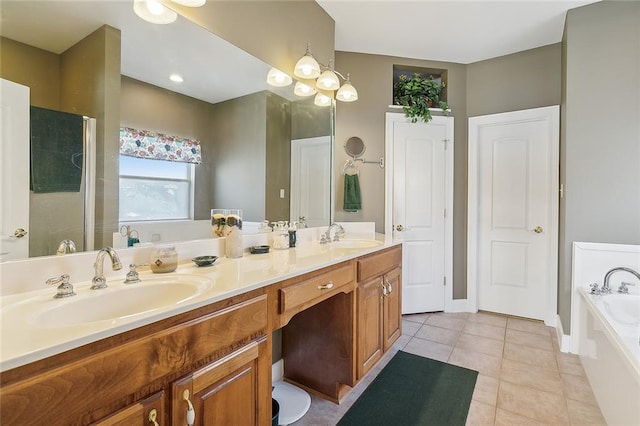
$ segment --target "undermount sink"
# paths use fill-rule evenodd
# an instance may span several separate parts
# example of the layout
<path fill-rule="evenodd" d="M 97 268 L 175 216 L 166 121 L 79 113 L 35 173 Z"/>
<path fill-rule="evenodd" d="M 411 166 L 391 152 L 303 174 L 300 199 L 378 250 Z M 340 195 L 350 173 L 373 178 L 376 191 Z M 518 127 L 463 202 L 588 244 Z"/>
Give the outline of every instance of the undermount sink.
<path fill-rule="evenodd" d="M 383 244 L 381 242 L 376 240 L 362 239 L 342 239 L 344 240 L 334 241 L 327 243 L 327 246 L 331 248 L 350 249 L 363 249 L 377 247 Z"/>
<path fill-rule="evenodd" d="M 110 283 L 108 289 L 98 290 L 86 290 L 76 296 L 65 299 L 56 299 L 46 303 L 46 307 L 38 309 L 34 306 L 34 314 L 30 320 L 33 325 L 43 327 L 62 327 L 106 321 L 115 323 L 121 320 L 138 316 L 157 310 L 182 304 L 203 293 L 211 284 L 210 279 L 194 276 L 173 276 L 164 278 L 145 277 L 141 283 L 124 285 L 120 283 Z"/>

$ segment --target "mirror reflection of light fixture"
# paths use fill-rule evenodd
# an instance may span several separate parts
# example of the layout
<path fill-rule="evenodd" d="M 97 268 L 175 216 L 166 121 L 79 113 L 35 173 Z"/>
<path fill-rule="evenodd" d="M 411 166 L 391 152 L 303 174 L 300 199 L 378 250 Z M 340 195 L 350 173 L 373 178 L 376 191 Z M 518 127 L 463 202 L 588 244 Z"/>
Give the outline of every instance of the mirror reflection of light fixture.
<path fill-rule="evenodd" d="M 294 94 L 301 97 L 306 97 L 314 95 L 318 91 L 312 87 L 299 81 L 295 83 L 294 90 Z"/>
<path fill-rule="evenodd" d="M 177 13 L 167 7 L 158 0 L 134 0 L 133 8 L 137 16 L 148 22 L 156 24 L 169 24 L 173 22 L 177 19 Z M 175 3 L 183 6 L 192 7 L 199 7 L 205 4 L 207 0 L 171 0 Z"/>
<path fill-rule="evenodd" d="M 154 0 L 135 0 L 133 5 L 134 11 L 139 17 L 148 22 L 156 24 L 169 24 L 173 22 L 177 19 L 177 13 L 169 9 L 158 1 Z"/>
<path fill-rule="evenodd" d="M 350 84 L 350 77 L 348 73 L 346 79 L 346 80 L 342 86 L 341 86 L 336 94 L 336 99 L 343 102 L 355 102 L 358 98 L 358 94 L 355 88 Z"/>
<path fill-rule="evenodd" d="M 184 82 L 184 80 L 182 76 L 178 74 L 171 74 L 169 77 L 170 80 L 176 83 L 180 83 Z"/>
<path fill-rule="evenodd" d="M 358 93 L 350 81 L 349 74 L 345 77 L 333 67 L 331 59 L 328 66 L 323 65 L 317 62 L 311 53 L 309 43 L 307 43 L 306 51 L 304 56 L 298 60 L 294 69 L 294 76 L 307 80 L 316 79 L 316 87 L 325 91 L 337 91 L 336 95 L 336 99 L 343 102 L 352 102 L 358 100 Z M 303 83 L 297 82 L 293 93 L 299 96 L 309 96 L 316 92 L 310 92 L 302 88 Z M 314 104 L 324 106 L 328 105 L 327 101 L 316 96 Z M 341 87 L 340 83 L 340 79 L 345 80 Z M 321 95 L 326 98 L 328 95 Z"/>
<path fill-rule="evenodd" d="M 314 99 L 314 104 L 318 106 L 325 107 L 331 105 L 331 98 L 321 93 L 317 93 Z"/>
<path fill-rule="evenodd" d="M 289 86 L 293 81 L 292 77 L 285 73 L 273 67 L 272 67 L 268 73 L 267 78 L 267 82 L 271 85 L 277 87 L 282 87 Z"/>
<path fill-rule="evenodd" d="M 294 68 L 294 76 L 305 79 L 314 79 L 318 77 L 321 73 L 320 66 L 311 53 L 310 46 L 307 42 L 306 52 L 304 56 L 298 60 Z"/>

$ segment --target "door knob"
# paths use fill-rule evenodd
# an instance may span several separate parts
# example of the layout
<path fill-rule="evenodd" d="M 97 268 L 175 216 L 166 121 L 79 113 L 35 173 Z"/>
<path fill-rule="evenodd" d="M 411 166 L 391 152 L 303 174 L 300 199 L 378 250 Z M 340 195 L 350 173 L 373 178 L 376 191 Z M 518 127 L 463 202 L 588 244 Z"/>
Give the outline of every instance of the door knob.
<path fill-rule="evenodd" d="M 409 230 L 409 228 L 404 227 L 404 226 L 400 224 L 395 226 L 397 232 L 398 230 L 399 232 Z"/>
<path fill-rule="evenodd" d="M 14 236 L 13 234 L 12 238 L 22 238 L 28 234 L 29 233 L 22 228 L 18 228 L 14 231 Z"/>
<path fill-rule="evenodd" d="M 530 231 L 532 231 L 537 234 L 539 234 L 543 232 L 543 228 L 540 226 L 536 226 L 535 228 Z"/>

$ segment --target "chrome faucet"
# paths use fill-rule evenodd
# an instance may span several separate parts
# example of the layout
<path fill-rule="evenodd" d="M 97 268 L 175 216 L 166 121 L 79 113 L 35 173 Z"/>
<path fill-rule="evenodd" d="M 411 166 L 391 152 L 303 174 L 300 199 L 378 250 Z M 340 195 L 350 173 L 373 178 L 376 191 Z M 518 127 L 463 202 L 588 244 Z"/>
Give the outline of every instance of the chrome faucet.
<path fill-rule="evenodd" d="M 98 253 L 96 260 L 94 264 L 95 272 L 90 289 L 94 290 L 98 289 L 102 289 L 107 287 L 105 278 L 103 274 L 103 267 L 104 259 L 105 255 L 108 255 L 111 261 L 113 270 L 120 270 L 122 267 L 119 257 L 113 248 L 109 247 L 103 247 Z"/>
<path fill-rule="evenodd" d="M 69 253 L 75 253 L 76 251 L 76 247 L 75 243 L 71 240 L 65 239 L 60 242 L 58 247 L 56 251 L 56 255 L 63 255 Z"/>
<path fill-rule="evenodd" d="M 630 268 L 626 267 L 615 267 L 607 272 L 605 275 L 604 280 L 601 291 L 601 293 L 609 294 L 612 293 L 609 283 L 610 278 L 612 274 L 618 271 L 623 271 L 628 272 L 635 276 L 640 281 L 640 273 Z M 625 286 L 631 284 L 629 283 L 625 283 Z"/>
<path fill-rule="evenodd" d="M 320 241 L 321 244 L 325 244 L 332 241 L 331 236 L 331 230 L 336 227 L 337 229 L 334 235 L 333 241 L 339 241 L 339 239 L 345 235 L 345 230 L 341 225 L 336 223 L 332 223 L 328 228 L 324 234 L 322 234 Z"/>

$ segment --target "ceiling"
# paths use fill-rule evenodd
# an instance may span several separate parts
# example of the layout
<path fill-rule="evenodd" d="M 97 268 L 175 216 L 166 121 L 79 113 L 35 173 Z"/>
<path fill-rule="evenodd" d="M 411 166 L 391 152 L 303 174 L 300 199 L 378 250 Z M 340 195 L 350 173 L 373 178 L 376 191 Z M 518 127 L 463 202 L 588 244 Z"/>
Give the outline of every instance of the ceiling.
<path fill-rule="evenodd" d="M 599 0 L 507 0 L 497 1 L 475 0 L 397 0 L 390 1 L 370 0 L 315 0 L 335 21 L 335 48 L 339 51 L 356 52 L 467 64 L 559 42 L 562 38 L 566 10 L 592 3 Z"/>

